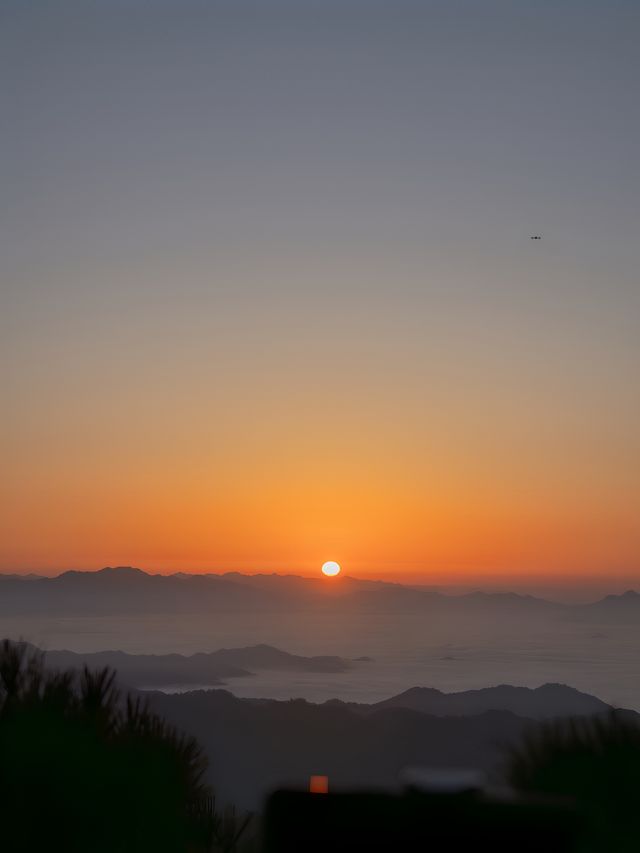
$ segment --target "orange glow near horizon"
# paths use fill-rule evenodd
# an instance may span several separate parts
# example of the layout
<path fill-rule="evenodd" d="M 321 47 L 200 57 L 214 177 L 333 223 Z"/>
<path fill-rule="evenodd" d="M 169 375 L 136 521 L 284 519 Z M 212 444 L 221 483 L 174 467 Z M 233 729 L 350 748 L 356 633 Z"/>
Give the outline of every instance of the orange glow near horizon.
<path fill-rule="evenodd" d="M 209 571 L 276 572 L 315 575 L 326 554 L 339 554 L 350 575 L 365 577 L 421 577 L 427 582 L 450 583 L 488 576 L 517 577 L 521 575 L 585 577 L 613 572 L 631 575 L 637 571 L 638 537 L 632 504 L 605 505 L 582 491 L 562 490 L 564 472 L 546 474 L 553 502 L 544 500 L 542 476 L 528 478 L 528 495 L 509 487 L 507 471 L 495 468 L 492 479 L 470 469 L 464 482 L 422 465 L 425 486 L 415 483 L 420 473 L 386 470 L 351 470 L 345 462 L 340 491 L 336 493 L 334 479 L 309 462 L 297 474 L 254 459 L 255 471 L 211 467 L 211 472 L 186 464 L 184 473 L 153 466 L 153 460 L 138 460 L 138 464 L 98 458 L 88 479 L 79 453 L 78 464 L 59 471 L 57 463 L 48 463 L 46 475 L 27 465 L 13 477 L 14 490 L 1 521 L 1 572 L 57 572 L 70 568 L 97 569 L 107 565 L 132 565 L 154 571 Z"/>
<path fill-rule="evenodd" d="M 107 565 L 131 565 L 154 571 L 206 571 L 279 572 L 315 576 L 327 555 L 339 555 L 351 576 L 396 579 L 414 577 L 426 583 L 459 583 L 487 577 L 580 577 L 639 574 L 640 535 L 635 508 L 640 504 L 634 415 L 600 421 L 573 400 L 558 410 L 561 389 L 552 382 L 525 396 L 508 362 L 486 364 L 487 378 L 461 390 L 444 362 L 430 374 L 391 381 L 403 349 L 382 353 L 371 368 L 337 343 L 330 356 L 342 360 L 340 371 L 330 371 L 325 353 L 308 344 L 299 364 L 287 352 L 263 357 L 261 386 L 255 362 L 236 366 L 235 384 L 220 379 L 214 395 L 206 396 L 208 370 L 194 369 L 166 388 L 156 376 L 154 357 L 168 366 L 168 357 L 150 343 L 152 363 L 141 365 L 138 374 L 103 363 L 102 384 L 92 384 L 81 363 L 74 364 L 74 384 L 56 386 L 44 368 L 35 397 L 48 417 L 26 399 L 4 428 L 5 463 L 0 491 L 0 572 L 58 572 L 69 568 L 97 569 Z"/>
<path fill-rule="evenodd" d="M 208 571 L 277 572 L 316 575 L 327 554 L 339 554 L 350 575 L 391 579 L 412 576 L 439 583 L 494 576 L 517 579 L 520 575 L 586 577 L 611 573 L 637 575 L 640 545 L 632 487 L 601 479 L 597 489 L 588 490 L 568 461 L 536 470 L 537 459 L 517 462 L 517 477 L 508 470 L 513 460 L 488 459 L 485 470 L 444 471 L 444 461 L 415 459 L 415 468 L 379 458 L 377 471 L 345 452 L 329 472 L 295 454 L 298 471 L 258 457 L 224 466 L 220 459 L 184 460 L 184 470 L 178 470 L 177 461 L 140 447 L 137 461 L 127 453 L 120 459 L 115 447 L 101 456 L 96 449 L 69 445 L 62 459 L 54 453 L 46 462 L 36 454 L 13 471 L 4 469 L 5 484 L 13 483 L 0 522 L 0 572 L 57 572 L 70 568 L 97 569 L 107 565 L 132 565 L 155 571 Z"/>
<path fill-rule="evenodd" d="M 0 232 L 0 399 L 0 573 L 48 573 L 127 565 L 154 572 L 276 572 L 315 577 L 330 594 L 319 568 L 332 555 L 344 565 L 343 575 L 436 584 L 481 583 L 488 577 L 514 587 L 527 579 L 640 578 L 640 362 L 637 203 L 630 181 L 638 166 L 627 106 L 636 39 L 606 6 L 585 21 L 584 38 L 555 38 L 574 26 L 572 4 L 548 4 L 540 28 L 525 26 L 510 12 L 498 28 L 482 3 L 468 3 L 460 33 L 447 3 L 409 3 L 401 16 L 390 2 L 372 16 L 341 3 L 317 3 L 318 15 L 293 2 L 276 27 L 268 17 L 227 13 L 233 4 L 195 3 L 206 14 L 184 14 L 182 3 L 137 5 L 145 23 L 132 28 L 127 3 L 92 3 L 70 23 L 49 4 L 13 3 L 2 24 L 19 41 L 40 18 L 33 37 L 7 57 L 10 94 L 8 143 L 0 155 L 4 192 L 16 214 Z M 517 86 L 510 72 L 518 55 Z"/>

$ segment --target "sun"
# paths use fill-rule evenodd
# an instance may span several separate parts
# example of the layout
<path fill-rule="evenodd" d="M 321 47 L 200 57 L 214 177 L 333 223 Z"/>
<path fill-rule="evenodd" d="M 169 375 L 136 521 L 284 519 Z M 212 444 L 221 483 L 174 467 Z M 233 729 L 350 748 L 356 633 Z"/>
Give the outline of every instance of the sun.
<path fill-rule="evenodd" d="M 332 577 L 337 575 L 340 573 L 341 569 L 340 565 L 336 562 L 332 561 L 327 561 L 322 566 L 322 573 L 326 576 Z"/>

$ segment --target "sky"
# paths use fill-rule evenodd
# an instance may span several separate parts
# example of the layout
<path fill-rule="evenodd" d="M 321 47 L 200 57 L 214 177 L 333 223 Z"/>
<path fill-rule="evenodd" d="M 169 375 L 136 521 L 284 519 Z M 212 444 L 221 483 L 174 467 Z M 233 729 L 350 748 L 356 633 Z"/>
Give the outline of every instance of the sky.
<path fill-rule="evenodd" d="M 640 286 L 639 282 L 640 10 L 636 2 L 577 0 L 422 0 L 254 0 L 0 1 L 0 187 L 0 379 L 3 413 L 0 425 L 0 572 L 52 571 L 124 564 L 159 571 L 318 571 L 323 560 L 338 560 L 350 574 L 443 583 L 502 579 L 514 585 L 528 577 L 576 581 L 640 577 Z"/>

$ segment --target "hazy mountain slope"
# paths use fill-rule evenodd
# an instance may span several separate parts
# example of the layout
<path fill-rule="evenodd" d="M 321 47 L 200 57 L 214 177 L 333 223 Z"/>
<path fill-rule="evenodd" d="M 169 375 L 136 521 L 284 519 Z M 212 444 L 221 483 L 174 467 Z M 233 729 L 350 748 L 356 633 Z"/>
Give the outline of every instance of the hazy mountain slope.
<path fill-rule="evenodd" d="M 478 714 L 493 710 L 501 710 L 536 719 L 564 716 L 588 715 L 608 711 L 610 706 L 597 698 L 562 684 L 546 684 L 534 689 L 507 685 L 451 693 L 447 693 L 431 688 L 415 687 L 389 699 L 370 706 L 371 709 L 404 708 L 438 716 L 457 716 Z"/>
<path fill-rule="evenodd" d="M 155 692 L 147 695 L 153 708 L 184 730 L 195 735 L 205 748 L 211 763 L 209 777 L 221 797 L 250 808 L 258 808 L 267 792 L 280 785 L 306 786 L 311 774 L 327 774 L 332 787 L 395 787 L 398 783 L 398 775 L 405 767 L 416 766 L 477 768 L 486 771 L 498 780 L 505 747 L 517 740 L 526 728 L 538 725 L 538 721 L 499 710 L 467 716 L 434 716 L 403 708 L 374 708 L 365 714 L 342 703 L 311 704 L 303 700 L 283 701 L 238 699 L 226 691 L 212 690 L 169 695 Z M 639 720 L 635 712 L 621 712 Z"/>
<path fill-rule="evenodd" d="M 193 575 L 188 577 L 151 575 L 135 568 L 121 567 L 104 569 L 97 572 L 66 572 L 54 578 L 31 579 L 28 583 L 16 579 L 4 581 L 0 587 L 0 612 L 16 615 L 20 614 L 43 613 L 50 615 L 105 615 L 126 614 L 214 612 L 218 610 L 237 610 L 249 612 L 277 605 L 277 597 L 268 591 L 254 589 L 210 576 Z"/>
<path fill-rule="evenodd" d="M 317 705 L 301 700 L 285 701 L 238 699 L 225 690 L 198 691 L 171 695 L 156 693 L 146 694 L 154 708 L 184 730 L 196 735 L 206 750 L 211 762 L 210 778 L 222 796 L 249 808 L 257 808 L 268 791 L 280 785 L 306 786 L 310 774 L 328 774 L 332 787 L 394 787 L 401 769 L 414 765 L 479 768 L 498 778 L 505 747 L 519 738 L 524 729 L 539 724 L 527 714 L 518 715 L 498 707 L 500 703 L 512 703 L 517 695 L 520 707 L 542 718 L 568 715 L 572 708 L 577 713 L 608 713 L 611 709 L 605 703 L 563 685 L 545 685 L 537 690 L 524 690 L 508 686 L 439 696 L 456 700 L 460 711 L 463 699 L 467 700 L 466 716 L 438 716 L 392 705 L 415 690 L 374 706 L 350 706 L 339 701 Z M 483 705 L 496 705 L 496 710 L 473 711 Z M 620 711 L 638 722 L 640 716 L 632 711 Z"/>
<path fill-rule="evenodd" d="M 300 656 L 291 654 L 266 644 L 261 644 L 248 647 L 231 649 L 221 649 L 208 655 L 210 660 L 227 665 L 237 665 L 253 669 L 266 670 L 289 670 L 322 673 L 330 673 L 343 672 L 351 668 L 352 664 L 348 660 L 335 656 Z"/>
<path fill-rule="evenodd" d="M 237 573 L 196 575 L 180 573 L 168 576 L 148 574 L 138 569 L 122 567 L 90 572 L 66 572 L 54 578 L 32 578 L 28 580 L 6 577 L 0 584 L 0 616 L 80 617 L 215 614 L 270 615 L 316 613 L 346 619 L 363 616 L 394 615 L 399 616 L 420 615 L 427 619 L 476 620 L 485 624 L 509 619 L 516 628 L 519 620 L 562 619 L 596 624 L 617 622 L 632 624 L 640 619 L 640 593 L 629 592 L 621 596 L 609 596 L 590 605 L 569 605 L 512 593 L 471 593 L 460 595 L 446 595 L 435 591 L 388 583 L 341 577 L 330 580 L 283 575 L 242 575 Z"/>
<path fill-rule="evenodd" d="M 46 665 L 54 669 L 79 668 L 86 665 L 92 669 L 107 667 L 115 669 L 121 682 L 134 687 L 180 685 L 222 685 L 225 679 L 252 675 L 251 671 L 272 670 L 323 673 L 343 672 L 352 665 L 342 658 L 329 656 L 307 657 L 292 655 L 268 645 L 257 645 L 245 648 L 223 649 L 209 653 L 199 653 L 187 656 L 178 654 L 156 655 L 129 654 L 121 651 L 107 651 L 91 653 L 79 653 L 63 650 L 52 650 L 44 653 Z"/>
<path fill-rule="evenodd" d="M 310 608 L 344 612 L 398 613 L 409 612 L 447 612 L 464 615 L 468 613 L 555 613 L 563 606 L 527 596 L 496 594 L 476 594 L 449 596 L 427 590 L 419 590 L 403 585 L 341 577 L 332 580 L 274 575 L 242 575 L 238 573 L 191 575 L 181 573 L 167 576 L 148 574 L 136 568 L 120 567 L 91 572 L 70 571 L 53 578 L 32 578 L 28 581 L 6 577 L 0 587 L 0 613 L 11 615 L 88 616 L 162 613 L 269 612 L 279 613 L 294 608 Z"/>
<path fill-rule="evenodd" d="M 574 609 L 574 615 L 578 618 L 600 623 L 640 623 L 640 593 L 630 590 L 620 595 L 609 595 L 598 601 Z"/>
<path fill-rule="evenodd" d="M 490 770 L 499 766 L 502 746 L 519 738 L 528 721 L 506 712 L 492 712 L 468 718 L 433 717 L 404 709 L 382 709 L 364 717 L 345 706 L 314 705 L 301 700 L 287 702 L 240 700 L 225 691 L 213 690 L 170 695 L 158 693 L 147 694 L 153 708 L 182 729 L 196 736 L 207 751 L 211 764 L 209 776 L 222 799 L 229 799 L 244 807 L 258 808 L 267 792 L 280 785 L 306 786 L 310 774 L 328 774 L 333 788 L 344 786 L 393 787 L 402 768 L 413 765 L 474 767 Z"/>

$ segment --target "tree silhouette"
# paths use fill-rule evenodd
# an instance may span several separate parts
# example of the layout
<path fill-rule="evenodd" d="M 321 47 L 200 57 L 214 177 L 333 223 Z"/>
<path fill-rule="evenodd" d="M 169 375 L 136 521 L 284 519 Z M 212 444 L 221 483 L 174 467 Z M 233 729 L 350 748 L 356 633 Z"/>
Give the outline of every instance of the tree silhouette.
<path fill-rule="evenodd" d="M 581 843 L 583 851 L 606 851 L 610 853 L 628 853 L 640 850 L 640 725 L 633 719 L 617 711 L 605 716 L 567 719 L 544 724 L 531 731 L 520 744 L 511 750 L 508 758 L 507 777 L 514 787 L 527 793 L 537 793 L 573 799 L 581 811 L 587 828 Z"/>
<path fill-rule="evenodd" d="M 181 734 L 148 709 L 139 698 L 121 697 L 115 685 L 115 673 L 107 669 L 96 672 L 46 672 L 42 656 L 25 645 L 4 640 L 0 646 L 0 846 L 13 853 L 39 850 L 92 853 L 204 853 L 234 850 L 249 820 L 235 817 L 225 825 L 225 816 L 216 814 L 211 792 L 202 779 L 208 763 L 195 739 Z"/>

